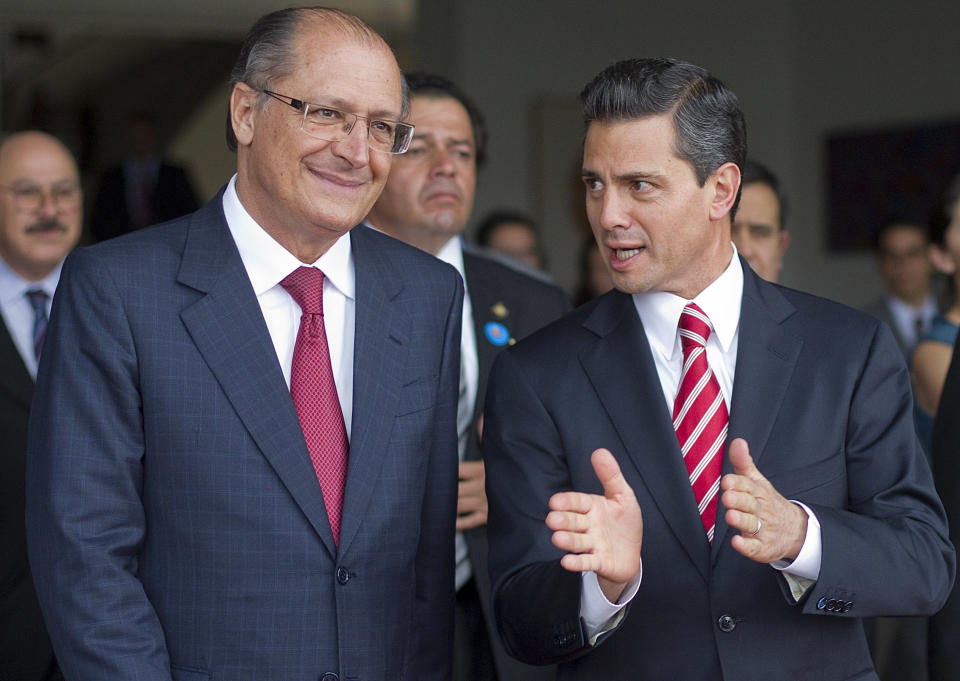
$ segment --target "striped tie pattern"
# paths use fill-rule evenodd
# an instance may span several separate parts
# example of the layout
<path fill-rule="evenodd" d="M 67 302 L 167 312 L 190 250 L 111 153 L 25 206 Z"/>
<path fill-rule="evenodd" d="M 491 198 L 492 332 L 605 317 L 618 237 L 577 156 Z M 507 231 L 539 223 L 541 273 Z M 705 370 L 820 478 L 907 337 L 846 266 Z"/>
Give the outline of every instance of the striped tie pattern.
<path fill-rule="evenodd" d="M 29 300 L 34 312 L 33 341 L 33 345 L 36 359 L 39 360 L 43 345 L 48 319 L 46 308 L 46 303 L 49 297 L 47 293 L 40 289 L 29 289 L 25 294 Z"/>
<path fill-rule="evenodd" d="M 344 420 L 333 375 L 323 316 L 323 274 L 318 268 L 300 267 L 280 282 L 301 308 L 302 314 L 292 360 L 290 391 L 302 428 L 310 457 L 320 485 L 335 543 L 339 545 L 339 539 L 344 491 L 346 479 L 349 447 Z"/>
<path fill-rule="evenodd" d="M 678 393 L 674 404 L 673 424 L 688 472 L 698 509 L 709 541 L 713 540 L 723 452 L 728 430 L 728 412 L 719 384 L 707 362 L 706 343 L 710 333 L 710 320 L 696 304 L 691 303 L 686 306 L 681 315 L 678 328 L 683 352 L 683 365 Z"/>

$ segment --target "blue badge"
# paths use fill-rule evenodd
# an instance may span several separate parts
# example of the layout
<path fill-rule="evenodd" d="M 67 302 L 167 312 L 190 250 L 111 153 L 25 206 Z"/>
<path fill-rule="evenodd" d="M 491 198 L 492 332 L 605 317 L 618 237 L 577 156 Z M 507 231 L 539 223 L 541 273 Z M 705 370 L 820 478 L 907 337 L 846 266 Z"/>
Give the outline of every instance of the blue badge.
<path fill-rule="evenodd" d="M 507 344 L 510 338 L 508 329 L 503 324 L 496 322 L 489 322 L 484 326 L 486 338 L 493 344 L 497 346 L 503 346 Z"/>

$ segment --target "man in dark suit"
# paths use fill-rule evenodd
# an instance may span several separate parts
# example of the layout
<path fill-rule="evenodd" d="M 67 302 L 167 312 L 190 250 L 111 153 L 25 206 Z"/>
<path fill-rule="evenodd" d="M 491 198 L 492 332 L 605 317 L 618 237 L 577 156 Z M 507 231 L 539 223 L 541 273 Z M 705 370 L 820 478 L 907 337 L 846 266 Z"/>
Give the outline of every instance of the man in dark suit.
<path fill-rule="evenodd" d="M 887 290 L 885 296 L 870 303 L 864 310 L 887 324 L 891 330 L 909 365 L 915 347 L 920 339 L 929 331 L 932 321 L 938 312 L 937 301 L 931 286 L 934 269 L 929 256 L 929 237 L 923 225 L 903 220 L 894 220 L 881 227 L 876 237 L 876 253 L 879 269 Z"/>
<path fill-rule="evenodd" d="M 664 58 L 622 61 L 601 72 L 582 92 L 587 127 L 583 165 L 588 218 L 617 288 L 501 354 L 491 373 L 484 438 L 488 474 L 490 561 L 498 623 L 508 650 L 530 663 L 561 662 L 559 678 L 585 681 L 648 678 L 753 680 L 876 679 L 858 616 L 931 613 L 944 601 L 955 567 L 942 510 L 912 427 L 908 373 L 888 329 L 865 314 L 763 281 L 735 254 L 730 233 L 746 148 L 744 119 L 734 94 L 700 67 Z"/>
<path fill-rule="evenodd" d="M 955 546 L 960 542 L 960 343 L 955 343 L 953 355 L 941 396 L 934 426 L 932 450 L 934 476 L 938 491 L 946 509 L 952 540 Z M 952 592 L 944 608 L 930 619 L 929 646 L 930 681 L 955 681 L 960 673 L 960 589 L 955 584 Z M 960 219 L 960 211 L 956 211 L 956 219 Z"/>
<path fill-rule="evenodd" d="M 90 220 L 91 233 L 98 242 L 191 213 L 199 207 L 195 192 L 185 169 L 166 161 L 160 154 L 155 120 L 148 113 L 137 113 L 129 119 L 130 154 L 120 164 L 107 169 L 102 176 L 93 204 Z"/>
<path fill-rule="evenodd" d="M 43 681 L 61 678 L 37 600 L 28 561 L 24 519 L 27 428 L 39 353 L 42 349 L 49 307 L 58 284 L 64 258 L 76 244 L 81 234 L 82 199 L 75 159 L 60 141 L 44 133 L 30 131 L 13 134 L 0 144 L 0 434 L 0 574 L 0 681 Z"/>
<path fill-rule="evenodd" d="M 487 568 L 485 470 L 480 450 L 479 431 L 487 379 L 494 358 L 499 351 L 565 313 L 570 307 L 564 292 L 538 274 L 466 244 L 462 238 L 473 207 L 478 168 L 485 162 L 486 135 L 482 116 L 472 101 L 452 82 L 435 74 L 417 73 L 406 76 L 411 96 L 411 121 L 416 128 L 410 150 L 394 164 L 387 185 L 367 219 L 377 228 L 454 266 L 464 278 L 465 291 L 461 346 L 461 390 L 458 417 L 460 456 L 457 531 L 457 591 L 454 659 L 455 681 L 529 681 L 552 678 L 551 670 L 530 667 L 510 658 L 499 644 L 490 608 L 490 586 Z"/>
<path fill-rule="evenodd" d="M 232 76 L 228 137 L 237 150 L 238 172 L 217 198 L 190 216 L 76 252 L 64 265 L 64 298 L 55 303 L 31 419 L 27 506 L 28 540 L 41 602 L 66 678 L 289 680 L 449 679 L 452 635 L 454 509 L 456 504 L 456 414 L 462 286 L 453 268 L 359 224 L 380 192 L 394 156 L 405 151 L 412 134 L 402 76 L 385 41 L 358 18 L 329 8 L 300 8 L 266 14 L 249 31 Z"/>

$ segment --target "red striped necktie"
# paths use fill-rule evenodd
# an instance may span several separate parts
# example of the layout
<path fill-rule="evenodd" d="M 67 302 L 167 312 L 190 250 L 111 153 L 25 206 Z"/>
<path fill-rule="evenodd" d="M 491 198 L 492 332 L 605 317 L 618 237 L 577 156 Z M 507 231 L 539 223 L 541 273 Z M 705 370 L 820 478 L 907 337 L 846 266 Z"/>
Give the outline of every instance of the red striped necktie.
<path fill-rule="evenodd" d="M 334 540 L 338 545 L 349 447 L 341 408 L 333 376 L 323 316 L 323 274 L 318 268 L 300 267 L 280 282 L 301 308 L 302 314 L 292 360 L 290 390 L 302 428 L 310 457 L 320 484 Z"/>
<path fill-rule="evenodd" d="M 728 413 L 719 384 L 707 362 L 706 343 L 710 333 L 710 321 L 696 304 L 690 303 L 683 309 L 678 326 L 683 352 L 683 367 L 673 413 L 673 423 L 688 472 L 698 509 L 709 541 L 713 540 L 723 452 L 728 430 Z"/>

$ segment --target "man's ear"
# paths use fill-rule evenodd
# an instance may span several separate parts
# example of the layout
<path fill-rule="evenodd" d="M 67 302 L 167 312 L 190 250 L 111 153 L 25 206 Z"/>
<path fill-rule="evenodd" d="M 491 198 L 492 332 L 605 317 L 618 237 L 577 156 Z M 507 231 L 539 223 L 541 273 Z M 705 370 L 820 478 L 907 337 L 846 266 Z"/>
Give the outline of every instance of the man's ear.
<path fill-rule="evenodd" d="M 243 83 L 236 83 L 230 97 L 230 116 L 231 124 L 239 146 L 248 146 L 252 143 L 254 131 L 254 115 L 259 97 L 259 93 Z"/>
<path fill-rule="evenodd" d="M 729 213 L 737 197 L 741 180 L 740 168 L 734 162 L 727 162 L 718 168 L 706 181 L 713 186 L 713 195 L 710 206 L 710 220 L 718 220 L 725 218 Z"/>
<path fill-rule="evenodd" d="M 788 248 L 790 241 L 790 232 L 781 228 L 780 237 L 780 255 L 783 256 Z"/>

